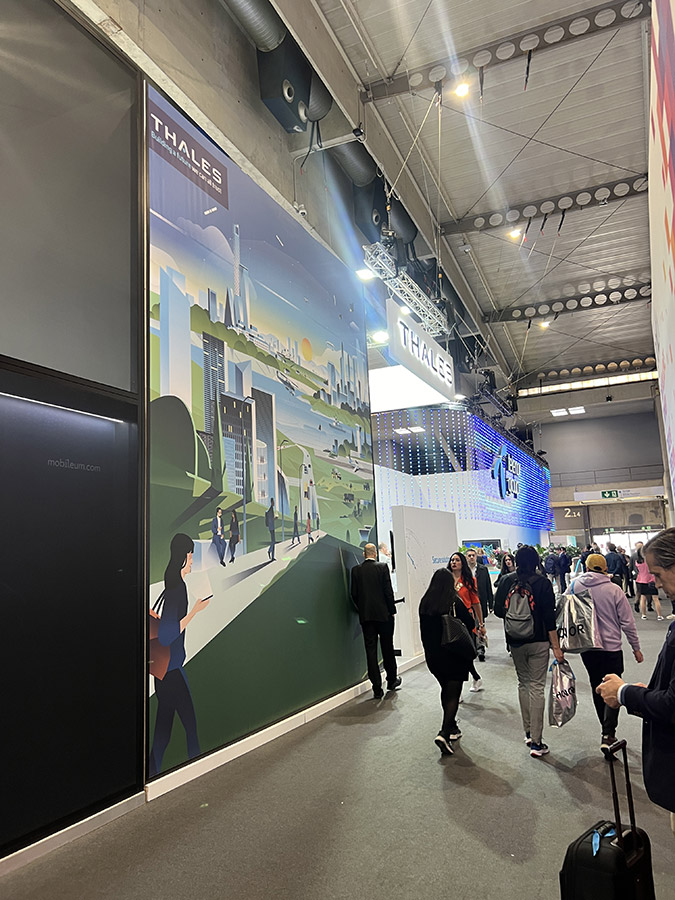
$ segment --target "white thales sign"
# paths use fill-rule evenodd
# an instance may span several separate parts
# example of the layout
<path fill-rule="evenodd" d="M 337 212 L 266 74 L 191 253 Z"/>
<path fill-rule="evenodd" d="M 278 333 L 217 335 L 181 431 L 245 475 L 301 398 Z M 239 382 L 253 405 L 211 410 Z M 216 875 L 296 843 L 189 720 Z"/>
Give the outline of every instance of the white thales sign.
<path fill-rule="evenodd" d="M 387 314 L 388 332 L 390 337 L 389 350 L 392 357 L 429 385 L 451 399 L 455 397 L 454 368 L 452 357 L 445 351 L 416 323 L 401 313 L 401 309 L 391 297 L 387 301 Z"/>

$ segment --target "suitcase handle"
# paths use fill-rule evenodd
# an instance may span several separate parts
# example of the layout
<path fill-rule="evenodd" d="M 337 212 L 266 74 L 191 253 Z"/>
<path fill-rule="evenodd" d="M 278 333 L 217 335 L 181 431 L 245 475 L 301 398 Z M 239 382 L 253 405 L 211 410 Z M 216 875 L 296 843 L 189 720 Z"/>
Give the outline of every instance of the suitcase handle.
<path fill-rule="evenodd" d="M 610 765 L 610 773 L 617 837 L 617 842 L 620 848 L 624 849 L 623 827 L 622 828 L 614 767 L 615 755 L 620 751 L 622 752 L 626 784 L 626 793 L 630 824 L 633 837 L 637 836 L 633 797 L 628 767 L 627 750 L 627 740 L 618 740 L 608 748 L 608 758 Z"/>

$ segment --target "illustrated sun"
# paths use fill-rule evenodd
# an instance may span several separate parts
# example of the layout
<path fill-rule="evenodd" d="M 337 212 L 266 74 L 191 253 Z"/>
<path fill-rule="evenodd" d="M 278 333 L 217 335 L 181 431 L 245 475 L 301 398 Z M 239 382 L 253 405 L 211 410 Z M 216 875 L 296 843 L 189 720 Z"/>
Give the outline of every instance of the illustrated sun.
<path fill-rule="evenodd" d="M 301 343 L 301 349 L 302 355 L 305 361 L 309 362 L 313 359 L 313 355 L 312 346 L 310 342 L 307 338 L 304 338 Z"/>

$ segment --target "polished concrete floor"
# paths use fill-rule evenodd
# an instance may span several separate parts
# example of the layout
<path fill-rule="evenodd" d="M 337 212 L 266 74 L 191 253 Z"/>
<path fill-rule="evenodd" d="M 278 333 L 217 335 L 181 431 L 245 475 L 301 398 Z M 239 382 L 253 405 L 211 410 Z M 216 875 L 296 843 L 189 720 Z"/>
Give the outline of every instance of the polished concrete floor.
<path fill-rule="evenodd" d="M 486 689 L 476 694 L 466 692 L 460 713 L 463 736 L 452 758 L 440 758 L 433 740 L 441 720 L 437 684 L 423 665 L 405 674 L 402 689 L 377 703 L 367 695 L 145 806 L 0 880 L 1 900 L 255 900 L 274 897 L 280 900 L 394 900 L 464 898 L 475 900 L 554 900 L 559 896 L 558 873 L 568 842 L 602 817 L 613 818 L 607 765 L 599 751 L 599 731 L 583 666 L 571 659 L 579 684 L 578 716 L 561 730 L 547 728 L 544 734 L 552 753 L 539 761 L 531 758 L 523 743 L 512 664 L 503 647 L 501 623 L 491 619 L 489 659 L 479 667 Z M 619 735 L 628 739 L 638 822 L 651 835 L 658 900 L 675 898 L 675 845 L 666 812 L 652 805 L 645 795 L 640 768 L 640 722 L 622 713 Z M 646 662 L 640 667 L 630 658 L 626 677 L 647 682 L 669 622 L 638 621 Z"/>

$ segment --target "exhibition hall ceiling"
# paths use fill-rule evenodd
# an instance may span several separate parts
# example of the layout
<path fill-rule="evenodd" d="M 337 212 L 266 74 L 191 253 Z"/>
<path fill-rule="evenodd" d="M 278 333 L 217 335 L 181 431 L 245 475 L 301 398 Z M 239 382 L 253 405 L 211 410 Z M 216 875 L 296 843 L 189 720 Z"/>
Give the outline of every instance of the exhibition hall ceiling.
<path fill-rule="evenodd" d="M 652 358 L 654 351 L 650 320 L 650 270 L 647 187 L 650 20 L 648 5 L 638 2 L 593 4 L 552 0 L 529 3 L 459 0 L 316 0 L 335 38 L 361 83 L 365 126 L 379 118 L 399 150 L 422 193 L 440 240 L 446 240 L 484 316 L 483 324 L 506 359 L 512 381 L 520 388 L 537 383 L 541 373 Z M 529 309 L 540 311 L 528 328 Z M 433 102 L 440 81 L 442 103 Z"/>

